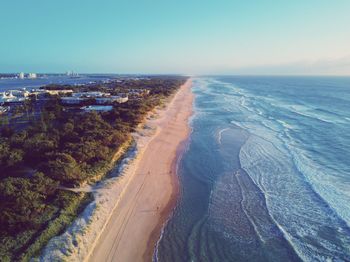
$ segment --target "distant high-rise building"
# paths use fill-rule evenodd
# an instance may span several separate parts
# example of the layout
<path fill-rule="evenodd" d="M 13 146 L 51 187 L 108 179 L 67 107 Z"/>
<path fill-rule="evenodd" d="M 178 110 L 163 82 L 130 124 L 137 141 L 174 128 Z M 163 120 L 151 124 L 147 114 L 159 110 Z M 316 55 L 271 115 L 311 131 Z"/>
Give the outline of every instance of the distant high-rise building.
<path fill-rule="evenodd" d="M 66 75 L 73 78 L 78 77 L 79 77 L 79 74 L 73 71 L 68 71 L 67 70 Z"/>
<path fill-rule="evenodd" d="M 29 73 L 28 76 L 29 79 L 33 79 L 37 78 L 37 74 L 35 73 Z"/>
<path fill-rule="evenodd" d="M 25 79 L 23 78 L 25 77 L 23 72 L 20 72 L 19 74 L 19 78 L 21 79 Z"/>

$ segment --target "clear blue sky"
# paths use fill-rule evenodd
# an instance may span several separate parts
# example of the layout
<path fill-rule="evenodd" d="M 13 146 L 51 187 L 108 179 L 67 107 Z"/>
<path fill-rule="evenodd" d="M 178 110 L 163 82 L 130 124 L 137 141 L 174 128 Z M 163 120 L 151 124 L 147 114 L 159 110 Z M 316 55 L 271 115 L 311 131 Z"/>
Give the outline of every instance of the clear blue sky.
<path fill-rule="evenodd" d="M 70 70 L 81 72 L 137 73 L 212 73 L 291 74 L 350 74 L 350 0 L 204 0 L 200 1 L 182 0 L 173 1 L 161 0 L 112 0 L 0 0 L 0 72 L 32 71 L 37 72 L 62 72 Z"/>

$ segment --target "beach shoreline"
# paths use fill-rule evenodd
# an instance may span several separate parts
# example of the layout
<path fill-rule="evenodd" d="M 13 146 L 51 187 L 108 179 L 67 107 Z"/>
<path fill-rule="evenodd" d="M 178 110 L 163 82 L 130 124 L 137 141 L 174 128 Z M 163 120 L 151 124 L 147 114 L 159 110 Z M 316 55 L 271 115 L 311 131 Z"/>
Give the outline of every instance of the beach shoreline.
<path fill-rule="evenodd" d="M 118 174 L 110 177 L 93 186 L 86 186 L 75 190 L 93 193 L 94 199 L 64 233 L 51 239 L 44 249 L 40 257 L 41 260 L 97 261 L 150 261 L 159 236 L 164 224 L 171 213 L 176 203 L 178 194 L 178 181 L 176 173 L 176 164 L 182 152 L 181 145 L 187 141 L 190 132 L 189 119 L 192 114 L 193 95 L 191 91 L 192 83 L 190 79 L 177 90 L 175 94 L 168 98 L 163 106 L 149 113 L 145 120 L 132 135 L 134 140 L 135 144 L 112 173 Z"/>
<path fill-rule="evenodd" d="M 162 231 L 166 225 L 167 221 L 171 218 L 171 214 L 172 214 L 177 203 L 180 192 L 180 183 L 178 175 L 178 166 L 185 151 L 187 147 L 189 136 L 185 140 L 180 143 L 177 149 L 176 155 L 171 166 L 171 179 L 172 193 L 170 199 L 168 203 L 163 210 L 161 210 L 160 216 L 157 225 L 152 232 L 149 238 L 147 248 L 143 256 L 143 261 L 149 261 L 156 256 L 157 246 L 158 242 L 161 238 Z"/>
<path fill-rule="evenodd" d="M 158 111 L 159 117 L 155 119 L 147 120 L 145 125 L 152 125 L 156 126 L 156 132 L 149 139 L 145 139 L 143 147 L 138 155 L 133 168 L 126 171 L 126 176 L 132 177 L 124 190 L 123 194 L 119 196 L 118 205 L 114 210 L 95 244 L 93 249 L 84 260 L 87 261 L 150 261 L 164 224 L 175 207 L 179 191 L 178 179 L 176 173 L 177 163 L 184 150 L 184 145 L 188 138 L 190 131 L 188 121 L 192 113 L 193 95 L 191 91 L 192 80 L 188 80 L 177 92 L 167 105 L 166 109 Z"/>

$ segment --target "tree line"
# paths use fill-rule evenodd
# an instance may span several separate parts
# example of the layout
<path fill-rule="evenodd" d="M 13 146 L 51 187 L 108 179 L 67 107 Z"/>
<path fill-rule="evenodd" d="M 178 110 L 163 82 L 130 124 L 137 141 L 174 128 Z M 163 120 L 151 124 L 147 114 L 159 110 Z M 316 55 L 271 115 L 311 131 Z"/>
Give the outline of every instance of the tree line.
<path fill-rule="evenodd" d="M 145 114 L 160 104 L 164 98 L 172 94 L 186 79 L 181 77 L 161 77 L 148 80 L 141 86 L 150 90 L 150 95 L 141 99 L 130 100 L 123 104 L 115 104 L 112 111 L 102 113 L 90 112 L 79 113 L 68 111 L 60 104 L 59 99 L 52 99 L 42 107 L 40 116 L 36 121 L 26 128 L 21 130 L 14 130 L 5 125 L 1 128 L 0 137 L 0 257 L 7 257 L 11 260 L 16 258 L 34 243 L 37 238 L 50 224 L 56 218 L 68 208 L 78 210 L 76 206 L 74 208 L 70 206 L 70 200 L 87 198 L 80 195 L 59 189 L 59 186 L 78 186 L 86 181 L 109 164 L 114 154 L 131 136 L 130 134 L 144 118 Z M 68 220 L 60 225 L 63 229 L 70 221 Z M 46 243 L 40 243 L 39 248 Z M 73 203 L 79 204 L 79 200 Z"/>

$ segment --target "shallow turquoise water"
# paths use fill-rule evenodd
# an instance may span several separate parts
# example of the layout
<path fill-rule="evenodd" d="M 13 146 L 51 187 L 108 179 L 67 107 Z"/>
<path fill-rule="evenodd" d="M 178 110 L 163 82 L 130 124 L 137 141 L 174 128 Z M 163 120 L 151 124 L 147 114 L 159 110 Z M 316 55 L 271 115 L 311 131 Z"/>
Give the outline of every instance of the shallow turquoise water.
<path fill-rule="evenodd" d="M 177 206 L 163 233 L 154 259 L 161 261 L 340 261 L 350 261 L 350 82 L 350 78 L 312 77 L 201 77 L 194 80 L 195 112 L 191 124 L 193 129 L 187 150 L 179 164 L 179 175 L 181 183 L 181 195 Z"/>

